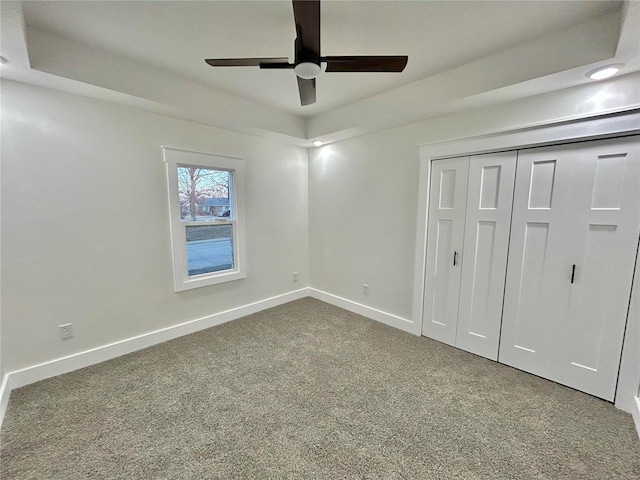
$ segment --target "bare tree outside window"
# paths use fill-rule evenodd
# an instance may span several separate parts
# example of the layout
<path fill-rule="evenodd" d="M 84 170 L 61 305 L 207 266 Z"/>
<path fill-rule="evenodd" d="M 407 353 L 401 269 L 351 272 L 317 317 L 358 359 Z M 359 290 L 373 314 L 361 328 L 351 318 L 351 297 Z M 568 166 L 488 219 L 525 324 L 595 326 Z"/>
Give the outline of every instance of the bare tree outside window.
<path fill-rule="evenodd" d="M 207 213 L 202 211 L 202 206 L 206 198 L 210 198 L 227 199 L 226 205 L 229 206 L 229 198 L 230 172 L 223 170 L 219 170 L 190 166 L 177 166 L 178 187 L 182 220 L 185 216 L 189 216 L 191 221 L 197 221 L 200 214 Z"/>

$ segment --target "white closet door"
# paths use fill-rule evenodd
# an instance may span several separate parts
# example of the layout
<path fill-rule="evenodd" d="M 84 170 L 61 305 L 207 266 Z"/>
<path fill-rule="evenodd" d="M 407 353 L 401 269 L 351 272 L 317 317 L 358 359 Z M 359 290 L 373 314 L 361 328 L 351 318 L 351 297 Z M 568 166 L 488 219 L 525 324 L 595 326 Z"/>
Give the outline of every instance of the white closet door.
<path fill-rule="evenodd" d="M 549 378 L 558 322 L 567 312 L 566 300 L 570 285 L 566 280 L 566 260 L 564 256 L 564 246 L 569 241 L 570 231 L 566 217 L 571 215 L 570 197 L 573 171 L 572 146 L 554 147 L 518 151 L 518 156 L 514 199 L 499 356 L 501 362 L 538 375 Z"/>
<path fill-rule="evenodd" d="M 465 157 L 433 161 L 431 170 L 428 225 L 426 277 L 422 334 L 451 345 L 455 345 L 463 242 L 469 158 Z"/>
<path fill-rule="evenodd" d="M 575 145 L 575 170 L 572 188 L 571 213 L 567 219 L 572 224 L 573 238 L 564 246 L 566 250 L 563 268 L 563 282 L 569 286 L 566 314 L 559 322 L 551 379 L 608 400 L 614 399 L 640 226 L 640 157 L 639 136 L 591 142 Z"/>
<path fill-rule="evenodd" d="M 470 352 L 492 359 L 497 361 L 504 290 L 516 161 L 516 151 L 470 157 L 464 241 L 464 251 L 465 255 L 461 281 L 456 346 Z"/>

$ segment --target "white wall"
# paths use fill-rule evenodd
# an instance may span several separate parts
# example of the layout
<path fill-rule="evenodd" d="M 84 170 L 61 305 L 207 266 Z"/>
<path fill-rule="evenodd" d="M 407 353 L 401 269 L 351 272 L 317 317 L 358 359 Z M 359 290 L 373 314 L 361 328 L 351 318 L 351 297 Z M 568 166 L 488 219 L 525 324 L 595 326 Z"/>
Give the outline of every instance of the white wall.
<path fill-rule="evenodd" d="M 2 366 L 6 373 L 288 292 L 308 285 L 308 235 L 307 150 L 298 147 L 145 112 L 105 102 L 8 81 L 2 81 L 2 312 Z M 166 183 L 161 145 L 244 158 L 247 220 L 247 279 L 179 293 L 173 291 Z M 63 341 L 59 339 L 58 325 L 72 321 L 75 338 Z M 291 272 L 299 272 L 299 282 L 292 283 Z"/>
<path fill-rule="evenodd" d="M 310 156 L 309 173 L 311 287 L 408 319 L 411 315 L 412 289 L 411 285 L 414 266 L 415 221 L 417 213 L 417 178 L 419 162 L 417 142 L 410 128 L 400 128 L 329 145 L 313 151 Z M 362 284 L 369 284 L 369 293 L 364 295 Z"/>

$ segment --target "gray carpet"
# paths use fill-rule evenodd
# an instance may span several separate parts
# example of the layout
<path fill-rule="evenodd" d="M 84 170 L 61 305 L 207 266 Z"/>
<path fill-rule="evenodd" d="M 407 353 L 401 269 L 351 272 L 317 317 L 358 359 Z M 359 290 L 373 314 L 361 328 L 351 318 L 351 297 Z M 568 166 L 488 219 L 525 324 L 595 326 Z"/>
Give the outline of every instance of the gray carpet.
<path fill-rule="evenodd" d="M 1 471 L 2 479 L 194 479 L 221 478 L 256 479 L 306 478 L 317 479 L 640 479 L 640 445 L 630 416 L 598 399 L 424 338 L 415 337 L 313 299 L 304 299 L 94 366 L 13 391 L 2 431 Z"/>

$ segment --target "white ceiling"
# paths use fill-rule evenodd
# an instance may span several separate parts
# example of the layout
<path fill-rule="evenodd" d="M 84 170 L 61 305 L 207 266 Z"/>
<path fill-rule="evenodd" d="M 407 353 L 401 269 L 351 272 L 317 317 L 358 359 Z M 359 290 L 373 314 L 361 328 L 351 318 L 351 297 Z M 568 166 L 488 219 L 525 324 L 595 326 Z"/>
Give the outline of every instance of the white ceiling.
<path fill-rule="evenodd" d="M 324 73 L 317 79 L 317 104 L 300 107 L 294 72 L 287 70 L 261 70 L 255 67 L 213 68 L 204 63 L 204 58 L 287 56 L 292 59 L 295 33 L 291 1 L 278 1 L 112 1 L 28 1 L 21 4 L 25 48 L 28 52 L 30 68 L 130 95 L 145 97 L 133 84 L 138 70 L 155 71 L 175 80 L 175 89 L 185 88 L 176 79 L 182 79 L 206 88 L 201 91 L 223 92 L 261 104 L 275 112 L 304 118 L 307 123 L 332 123 L 336 112 L 344 112 L 357 106 L 381 104 L 379 114 L 384 115 L 384 95 L 407 96 L 408 105 L 421 90 L 431 90 L 435 78 L 450 84 L 457 71 L 471 81 L 469 65 L 479 65 L 484 59 L 496 66 L 490 74 L 492 84 L 482 85 L 485 91 L 614 57 L 624 18 L 625 2 L 613 1 L 323 1 L 321 5 L 321 47 L 323 55 L 359 55 L 396 54 L 409 55 L 408 65 L 403 73 Z M 514 78 L 512 65 L 501 72 L 499 55 L 524 49 L 542 39 L 550 39 L 543 48 L 518 59 L 528 78 Z M 13 51 L 10 36 L 3 34 L 0 53 L 4 56 Z M 72 55 L 73 47 L 82 45 L 91 55 Z M 602 25 L 602 31 L 578 30 L 579 25 Z M 100 70 L 100 59 L 110 59 L 112 70 Z M 2 13 L 16 11 L 1 1 Z M 593 48 L 593 44 L 602 51 L 594 53 L 580 51 Z M 576 31 L 569 42 L 561 34 Z M 152 98 L 147 99 L 162 103 L 159 94 Z M 58 48 L 51 47 L 56 39 L 62 42 Z M 3 76 L 13 78 L 5 69 Z M 23 82 L 26 75 L 16 75 Z M 86 72 L 79 73 L 84 63 Z"/>
<path fill-rule="evenodd" d="M 408 66 L 402 74 L 329 73 L 317 79 L 317 104 L 305 107 L 300 106 L 295 77 L 292 71 L 264 71 L 254 67 L 212 68 L 204 63 L 204 58 L 289 56 L 292 61 L 295 30 L 291 1 L 127 2 L 50 2 L 30 1 L 23 4 L 26 25 L 178 74 L 227 92 L 305 117 L 321 113 L 452 68 L 619 9 L 622 3 L 617 1 L 474 2 L 390 1 L 326 1 L 321 4 L 321 51 L 323 55 L 409 55 Z"/>

